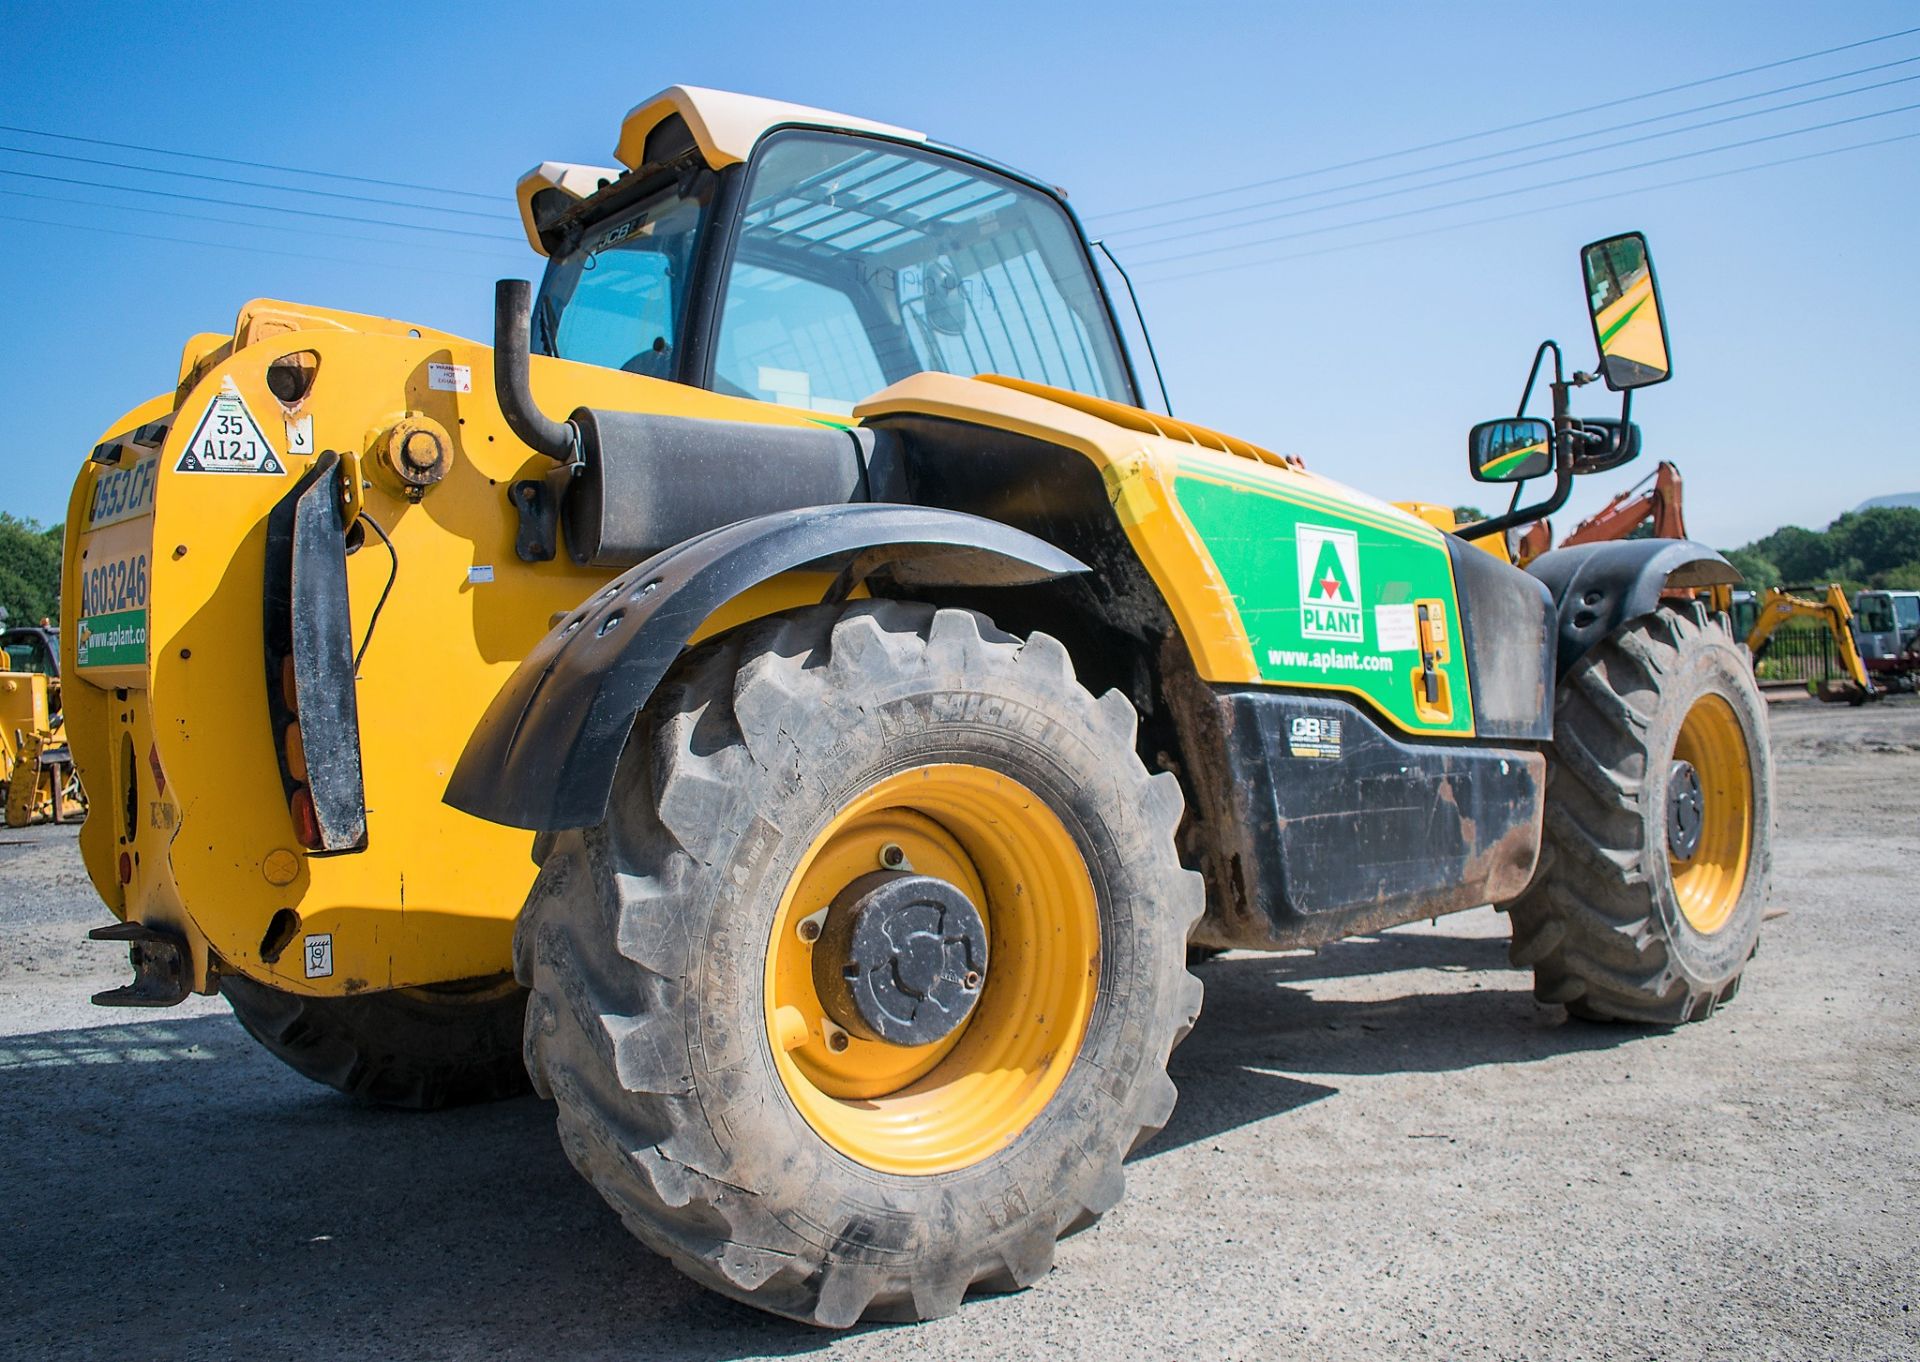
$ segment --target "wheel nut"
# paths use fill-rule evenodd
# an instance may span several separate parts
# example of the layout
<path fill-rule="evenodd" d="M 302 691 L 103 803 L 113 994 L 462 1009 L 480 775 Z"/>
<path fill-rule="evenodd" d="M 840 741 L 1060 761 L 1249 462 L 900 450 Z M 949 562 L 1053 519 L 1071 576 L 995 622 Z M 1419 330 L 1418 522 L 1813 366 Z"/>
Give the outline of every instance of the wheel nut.
<path fill-rule="evenodd" d="M 904 851 L 899 845 L 890 843 L 883 846 L 879 856 L 880 865 L 888 869 L 899 869 L 905 864 L 906 858 Z"/>
<path fill-rule="evenodd" d="M 829 1049 L 837 1053 L 846 1051 L 850 1043 L 849 1038 L 845 1032 L 836 1029 L 828 1033 L 827 1042 Z"/>
<path fill-rule="evenodd" d="M 817 940 L 820 934 L 820 927 L 817 921 L 809 919 L 801 922 L 798 929 L 798 934 L 803 941 L 811 942 Z"/>

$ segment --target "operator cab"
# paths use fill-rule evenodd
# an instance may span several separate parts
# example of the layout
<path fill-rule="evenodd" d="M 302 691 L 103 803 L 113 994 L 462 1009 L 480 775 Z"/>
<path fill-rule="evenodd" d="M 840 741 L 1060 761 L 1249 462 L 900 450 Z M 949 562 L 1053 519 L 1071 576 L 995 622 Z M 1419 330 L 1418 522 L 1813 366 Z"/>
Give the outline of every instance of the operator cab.
<path fill-rule="evenodd" d="M 626 171 L 545 165 L 522 180 L 520 196 L 529 239 L 549 260 L 530 321 L 532 353 L 608 367 L 845 420 L 857 402 L 920 371 L 997 373 L 1131 405 L 1139 403 L 1137 380 L 1084 234 L 1057 190 L 952 150 L 930 146 L 922 134 L 751 97 L 676 86 L 628 115 L 617 151 Z"/>
<path fill-rule="evenodd" d="M 0 672 L 40 674 L 58 678 L 58 633 L 50 627 L 24 627 L 0 628 Z"/>
<path fill-rule="evenodd" d="M 1853 598 L 1854 629 L 1862 659 L 1869 663 L 1899 659 L 1903 654 L 1920 653 L 1920 592 L 1896 590 L 1863 590 Z"/>

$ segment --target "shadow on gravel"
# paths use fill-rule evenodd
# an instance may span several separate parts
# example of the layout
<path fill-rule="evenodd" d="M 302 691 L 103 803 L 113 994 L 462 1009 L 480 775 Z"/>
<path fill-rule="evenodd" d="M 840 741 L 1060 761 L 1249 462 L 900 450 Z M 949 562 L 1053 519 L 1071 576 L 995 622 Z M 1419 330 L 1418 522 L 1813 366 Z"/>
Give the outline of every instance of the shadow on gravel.
<path fill-rule="evenodd" d="M 547 1103 L 527 1099 L 424 1116 L 360 1109 L 282 1069 L 223 1015 L 182 1020 L 160 1015 L 105 1026 L 0 1039 L 0 1357 L 75 1358 L 517 1356 L 723 1358 L 822 1351 L 834 1337 L 758 1314 L 694 1287 L 634 1240 L 563 1158 Z M 1168 1129 L 1142 1152 L 1146 1158 L 1328 1098 L 1339 1089 L 1302 1076 L 1432 1071 L 1516 1062 L 1622 1042 L 1632 1031 L 1568 1026 L 1519 987 L 1409 995 L 1379 1002 L 1312 1001 L 1304 985 L 1352 974 L 1424 969 L 1501 968 L 1504 943 L 1474 938 L 1392 935 L 1333 947 L 1314 957 L 1223 958 L 1200 968 L 1208 990 L 1205 1016 L 1173 1061 L 1183 1098 Z"/>
<path fill-rule="evenodd" d="M 1505 938 L 1390 933 L 1336 943 L 1311 956 L 1243 956 L 1215 959 L 1195 969 L 1207 988 L 1201 1019 L 1169 1064 L 1181 1096 L 1169 1125 L 1134 1157 L 1153 1157 L 1335 1095 L 1339 1089 L 1304 1077 L 1447 1071 L 1535 1061 L 1564 1053 L 1612 1048 L 1645 1033 L 1634 1028 L 1583 1024 L 1533 1000 L 1527 974 L 1509 969 Z M 1496 974 L 1503 986 L 1355 1001 L 1311 997 L 1309 984 L 1356 976 L 1384 976 L 1411 970 Z"/>

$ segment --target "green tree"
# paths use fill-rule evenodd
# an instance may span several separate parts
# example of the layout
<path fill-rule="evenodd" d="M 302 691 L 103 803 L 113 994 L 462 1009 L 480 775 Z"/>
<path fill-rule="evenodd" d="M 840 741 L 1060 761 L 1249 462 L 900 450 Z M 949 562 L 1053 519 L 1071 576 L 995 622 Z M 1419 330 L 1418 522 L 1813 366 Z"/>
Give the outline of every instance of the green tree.
<path fill-rule="evenodd" d="M 1833 577 L 1834 547 L 1826 534 L 1796 526 L 1786 526 L 1747 546 L 1776 564 L 1784 580 L 1790 582 L 1808 582 Z"/>
<path fill-rule="evenodd" d="M 1836 550 L 1835 558 L 1858 560 L 1861 576 L 1869 576 L 1892 570 L 1920 560 L 1920 508 L 1902 507 L 1876 507 L 1860 513 L 1845 513 L 1828 528 L 1827 536 Z"/>
<path fill-rule="evenodd" d="M 54 616 L 57 610 L 62 550 L 62 526 L 43 530 L 36 522 L 0 512 L 0 606 L 12 624 L 37 623 L 41 618 Z"/>
<path fill-rule="evenodd" d="M 1920 590 L 1920 559 L 1875 574 L 1870 582 L 1873 587 L 1885 590 Z"/>
<path fill-rule="evenodd" d="M 1779 566 L 1754 547 L 1726 550 L 1725 555 L 1730 563 L 1743 575 L 1745 587 L 1757 592 L 1783 584 L 1783 578 Z"/>
<path fill-rule="evenodd" d="M 1453 512 L 1458 523 L 1466 524 L 1483 520 L 1487 518 L 1486 514 L 1480 507 L 1469 505 L 1460 505 L 1453 508 Z"/>

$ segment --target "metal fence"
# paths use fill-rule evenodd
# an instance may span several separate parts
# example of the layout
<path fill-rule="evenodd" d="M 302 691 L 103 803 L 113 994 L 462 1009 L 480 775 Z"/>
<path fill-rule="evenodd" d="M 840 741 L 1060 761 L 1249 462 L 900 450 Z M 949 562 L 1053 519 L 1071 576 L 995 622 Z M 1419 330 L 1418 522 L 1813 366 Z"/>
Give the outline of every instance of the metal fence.
<path fill-rule="evenodd" d="M 1823 681 L 1840 676 L 1832 635 L 1825 629 L 1785 627 L 1776 632 L 1766 644 L 1755 665 L 1756 677 L 1761 684 L 1804 685 L 1810 681 Z"/>

